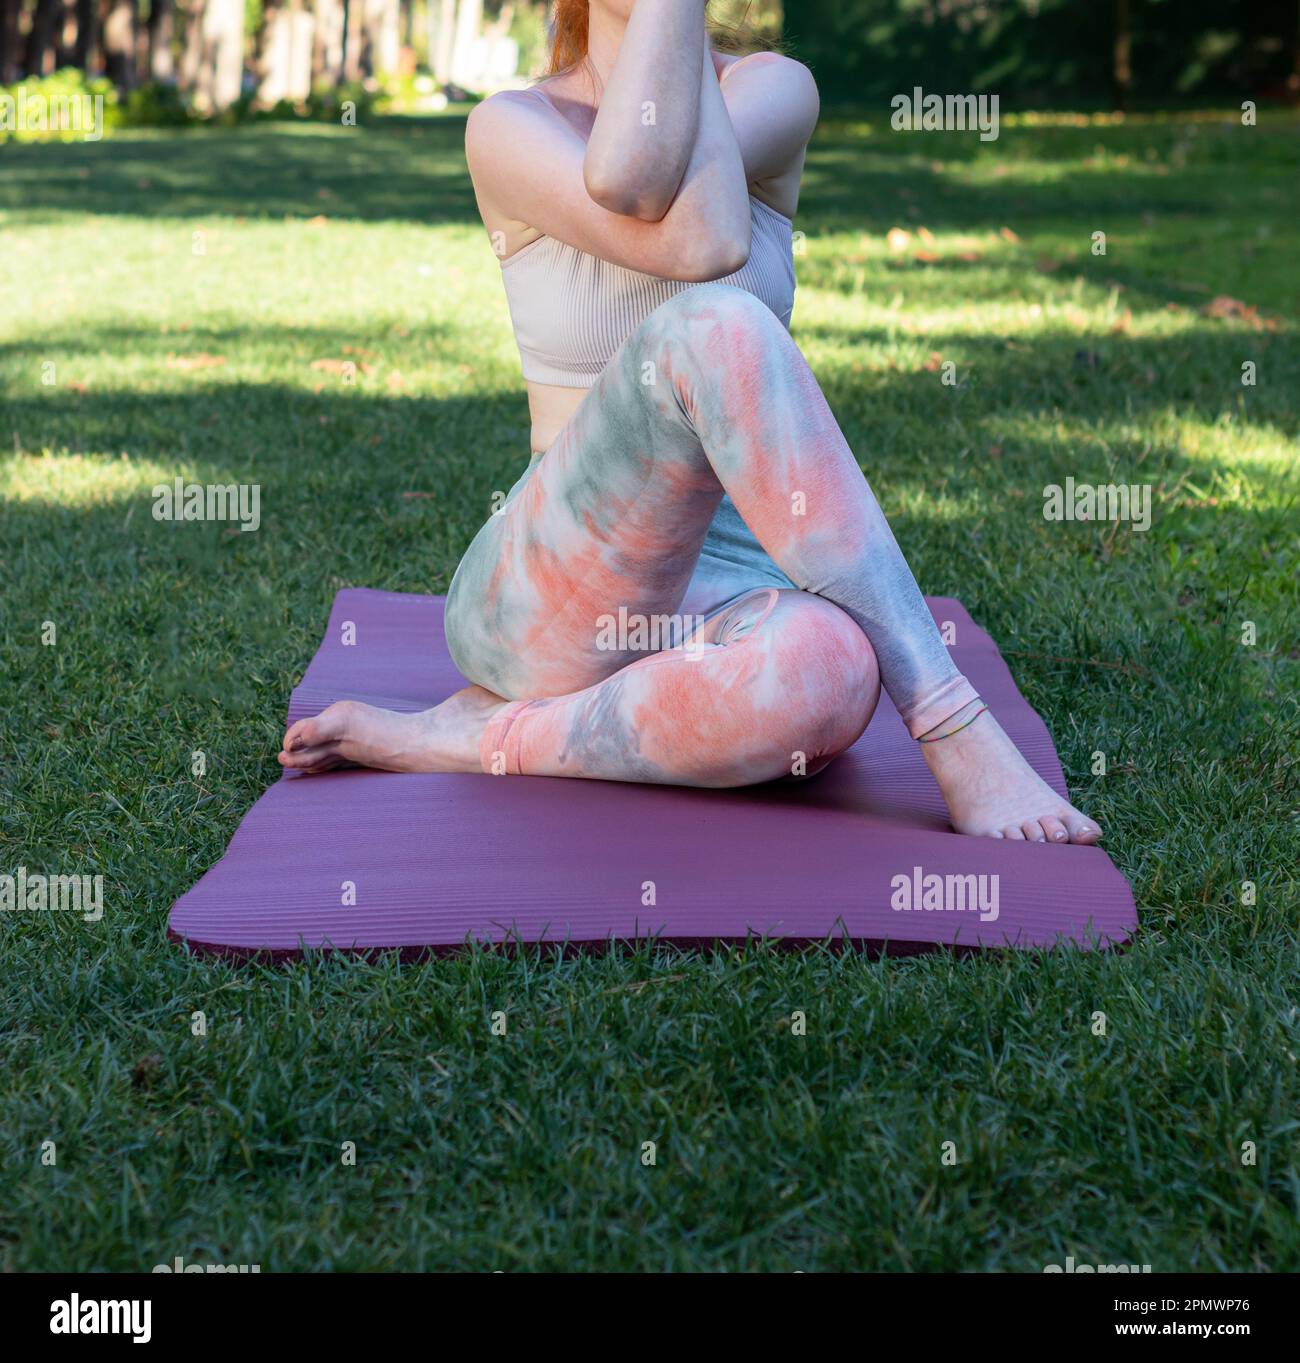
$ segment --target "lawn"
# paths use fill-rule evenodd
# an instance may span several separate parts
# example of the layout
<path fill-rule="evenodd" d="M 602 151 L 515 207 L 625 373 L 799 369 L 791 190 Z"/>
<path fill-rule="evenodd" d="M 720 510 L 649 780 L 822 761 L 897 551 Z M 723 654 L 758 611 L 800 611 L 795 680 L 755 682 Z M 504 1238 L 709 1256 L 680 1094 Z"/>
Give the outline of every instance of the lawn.
<path fill-rule="evenodd" d="M 1153 1269 L 1300 1269 L 1300 984 L 1297 980 L 1297 506 L 1299 120 L 1267 113 L 1253 129 L 1228 112 L 1107 121 L 1005 122 L 1000 141 L 889 132 L 887 118 L 826 120 L 813 143 L 801 209 L 795 332 L 928 593 L 958 595 L 1003 648 L 1021 689 L 1048 721 L 1077 801 L 1100 822 L 1141 907 L 1140 935 L 1128 953 L 889 960 L 767 946 L 689 955 L 656 948 L 578 959 L 477 950 L 418 965 L 327 958 L 276 968 L 195 961 L 164 939 L 167 908 L 220 854 L 242 815 L 272 780 L 288 694 L 315 648 L 339 586 L 444 592 L 461 551 L 527 459 L 527 416 L 500 286 L 460 154 L 464 118 L 117 136 L 98 144 L 0 146 L 0 651 L 0 868 L 104 874 L 105 917 L 0 913 L 0 1269 L 146 1269 L 175 1258 L 289 1269 L 1041 1269 L 1048 1263 L 1149 1263 Z M 151 487 L 175 479 L 261 484 L 260 531 L 153 520 Z M 1044 520 L 1043 488 L 1067 479 L 1151 485 L 1151 528 Z"/>

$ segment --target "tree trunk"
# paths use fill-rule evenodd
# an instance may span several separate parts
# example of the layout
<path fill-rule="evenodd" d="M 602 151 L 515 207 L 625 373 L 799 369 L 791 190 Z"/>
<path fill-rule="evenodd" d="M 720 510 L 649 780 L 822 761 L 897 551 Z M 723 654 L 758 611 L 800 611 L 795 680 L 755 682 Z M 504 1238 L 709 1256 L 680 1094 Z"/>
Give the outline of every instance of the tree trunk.
<path fill-rule="evenodd" d="M 149 69 L 150 79 L 155 82 L 171 82 L 174 76 L 172 49 L 174 29 L 174 0 L 151 0 L 148 25 L 149 41 Z"/>
<path fill-rule="evenodd" d="M 17 81 L 19 74 L 19 7 L 15 0 L 0 7 L 0 84 L 8 85 Z"/>
<path fill-rule="evenodd" d="M 344 30 L 342 64 L 342 76 L 345 81 L 351 82 L 360 79 L 362 67 L 365 20 L 365 0 L 344 0 Z"/>
<path fill-rule="evenodd" d="M 268 105 L 282 100 L 301 101 L 310 93 L 315 18 L 302 10 L 302 0 L 288 0 L 273 10 L 267 9 L 261 69 L 263 78 L 258 92 L 259 100 Z"/>
<path fill-rule="evenodd" d="M 280 96 L 273 93 L 276 87 L 287 83 L 284 79 L 288 63 L 288 52 L 284 27 L 279 21 L 287 8 L 288 0 L 264 0 L 259 31 L 255 36 L 252 65 L 259 78 L 257 97 L 260 102 L 274 103 Z"/>
<path fill-rule="evenodd" d="M 398 0 L 367 0 L 367 74 L 392 73 L 397 69 L 400 41 Z"/>
<path fill-rule="evenodd" d="M 483 14 L 483 0 L 460 0 L 457 6 L 456 23 L 451 62 L 451 82 L 462 87 L 475 78 L 470 63 L 472 46 L 480 34 Z"/>
<path fill-rule="evenodd" d="M 108 0 L 107 11 L 103 27 L 103 41 L 106 73 L 120 91 L 128 91 L 134 83 L 135 65 L 135 42 L 136 6 L 133 0 Z"/>
<path fill-rule="evenodd" d="M 315 34 L 312 67 L 312 81 L 334 83 L 341 79 L 343 55 L 344 11 L 342 0 L 315 0 Z"/>
<path fill-rule="evenodd" d="M 1296 4 L 1296 23 L 1293 33 L 1291 71 L 1287 79 L 1288 102 L 1293 106 L 1300 102 L 1300 4 Z"/>
<path fill-rule="evenodd" d="M 184 21 L 185 31 L 185 42 L 178 74 L 178 86 L 184 93 L 196 90 L 203 59 L 203 25 L 206 0 L 188 0 Z"/>
<path fill-rule="evenodd" d="M 99 13 L 95 0 L 76 0 L 76 35 L 72 62 L 89 76 L 98 71 L 101 62 Z"/>
<path fill-rule="evenodd" d="M 240 98 L 242 87 L 244 35 L 244 0 L 207 0 L 203 10 L 201 41 L 202 55 L 196 92 L 196 103 L 203 112 L 220 112 Z"/>
<path fill-rule="evenodd" d="M 55 66 L 57 31 L 63 0 L 37 0 L 27 47 L 25 69 L 28 76 L 39 78 L 52 72 Z"/>
<path fill-rule="evenodd" d="M 429 0 L 429 65 L 439 86 L 445 86 L 451 79 L 452 53 L 455 29 L 456 0 Z M 434 16 L 435 4 L 437 8 L 437 19 L 435 25 Z"/>
<path fill-rule="evenodd" d="M 77 38 L 77 9 L 76 0 L 62 0 L 56 55 L 56 68 L 60 69 L 75 64 L 75 50 Z"/>
<path fill-rule="evenodd" d="M 1113 56 L 1113 76 L 1116 108 L 1121 112 L 1127 112 L 1131 73 L 1131 27 L 1130 0 L 1115 0 L 1115 30 Z"/>

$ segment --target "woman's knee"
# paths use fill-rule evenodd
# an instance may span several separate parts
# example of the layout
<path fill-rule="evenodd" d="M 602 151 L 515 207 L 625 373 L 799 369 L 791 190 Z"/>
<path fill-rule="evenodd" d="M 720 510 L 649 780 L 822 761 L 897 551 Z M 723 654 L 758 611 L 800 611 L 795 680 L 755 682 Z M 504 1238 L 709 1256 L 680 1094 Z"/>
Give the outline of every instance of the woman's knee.
<path fill-rule="evenodd" d="M 806 592 L 781 591 L 781 602 L 771 620 L 776 645 L 771 658 L 777 687 L 789 698 L 784 745 L 789 751 L 788 775 L 813 775 L 856 742 L 866 728 L 879 702 L 880 676 L 876 655 L 866 635 L 846 613 L 827 600 Z"/>
<path fill-rule="evenodd" d="M 763 589 L 746 595 L 708 623 L 702 636 L 705 643 L 721 646 L 715 657 L 721 672 L 702 668 L 695 680 L 708 686 L 709 700 L 698 699 L 699 722 L 688 727 L 693 734 L 715 740 L 693 744 L 691 750 L 710 753 L 708 772 L 693 772 L 685 778 L 690 784 L 732 786 L 813 775 L 857 741 L 872 716 L 879 697 L 880 683 L 876 656 L 864 634 L 844 612 L 824 599 L 796 590 Z M 680 671 L 681 679 L 690 680 L 694 669 Z"/>
<path fill-rule="evenodd" d="M 680 350 L 703 349 L 712 362 L 725 361 L 729 351 L 726 341 L 742 336 L 762 333 L 772 328 L 783 330 L 782 324 L 766 305 L 754 295 L 733 285 L 717 281 L 693 286 L 673 295 L 653 311 L 647 320 L 656 340 Z"/>

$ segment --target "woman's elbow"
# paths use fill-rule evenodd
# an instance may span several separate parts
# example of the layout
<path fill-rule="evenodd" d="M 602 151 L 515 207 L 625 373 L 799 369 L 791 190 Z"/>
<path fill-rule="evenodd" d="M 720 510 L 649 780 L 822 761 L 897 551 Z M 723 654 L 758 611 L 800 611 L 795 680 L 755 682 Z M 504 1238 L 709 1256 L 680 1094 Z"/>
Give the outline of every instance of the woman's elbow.
<path fill-rule="evenodd" d="M 598 167 L 584 166 L 584 183 L 589 198 L 600 207 L 614 214 L 650 222 L 657 222 L 663 220 L 672 204 L 674 196 L 656 194 L 619 170 L 607 171 Z"/>
<path fill-rule="evenodd" d="M 715 238 L 700 242 L 692 249 L 687 249 L 683 253 L 681 277 L 692 282 L 708 282 L 723 278 L 735 273 L 744 267 L 749 258 L 751 246 L 750 238 L 747 233 L 743 240 L 738 238 L 733 240 Z"/>

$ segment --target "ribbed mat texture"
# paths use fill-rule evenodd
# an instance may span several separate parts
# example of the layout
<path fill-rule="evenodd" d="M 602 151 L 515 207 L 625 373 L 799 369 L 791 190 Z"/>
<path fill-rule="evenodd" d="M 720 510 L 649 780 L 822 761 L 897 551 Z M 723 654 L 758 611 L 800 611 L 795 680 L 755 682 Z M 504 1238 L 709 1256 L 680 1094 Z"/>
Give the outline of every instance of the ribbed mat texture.
<path fill-rule="evenodd" d="M 1102 849 L 971 838 L 950 831 L 941 795 L 891 703 L 883 694 L 875 717 L 853 749 L 809 781 L 727 791 L 515 776 L 391 774 L 353 769 L 316 776 L 286 774 L 250 808 L 222 858 L 171 909 L 168 932 L 197 951 L 282 956 L 317 947 L 357 951 L 399 947 L 412 956 L 458 948 L 468 940 L 560 943 L 589 948 L 648 936 L 689 947 L 765 934 L 797 945 L 835 938 L 900 955 L 942 946 L 964 949 L 1121 946 L 1136 932 L 1137 916 L 1130 887 Z M 318 712 L 336 699 L 353 698 L 400 710 L 425 709 L 464 685 L 445 648 L 442 598 L 348 588 L 337 595 L 324 641 L 289 703 L 289 721 Z M 1045 726 L 1019 693 L 995 645 L 954 598 L 929 598 L 955 659 L 1036 771 L 1064 795 L 1062 770 Z"/>

